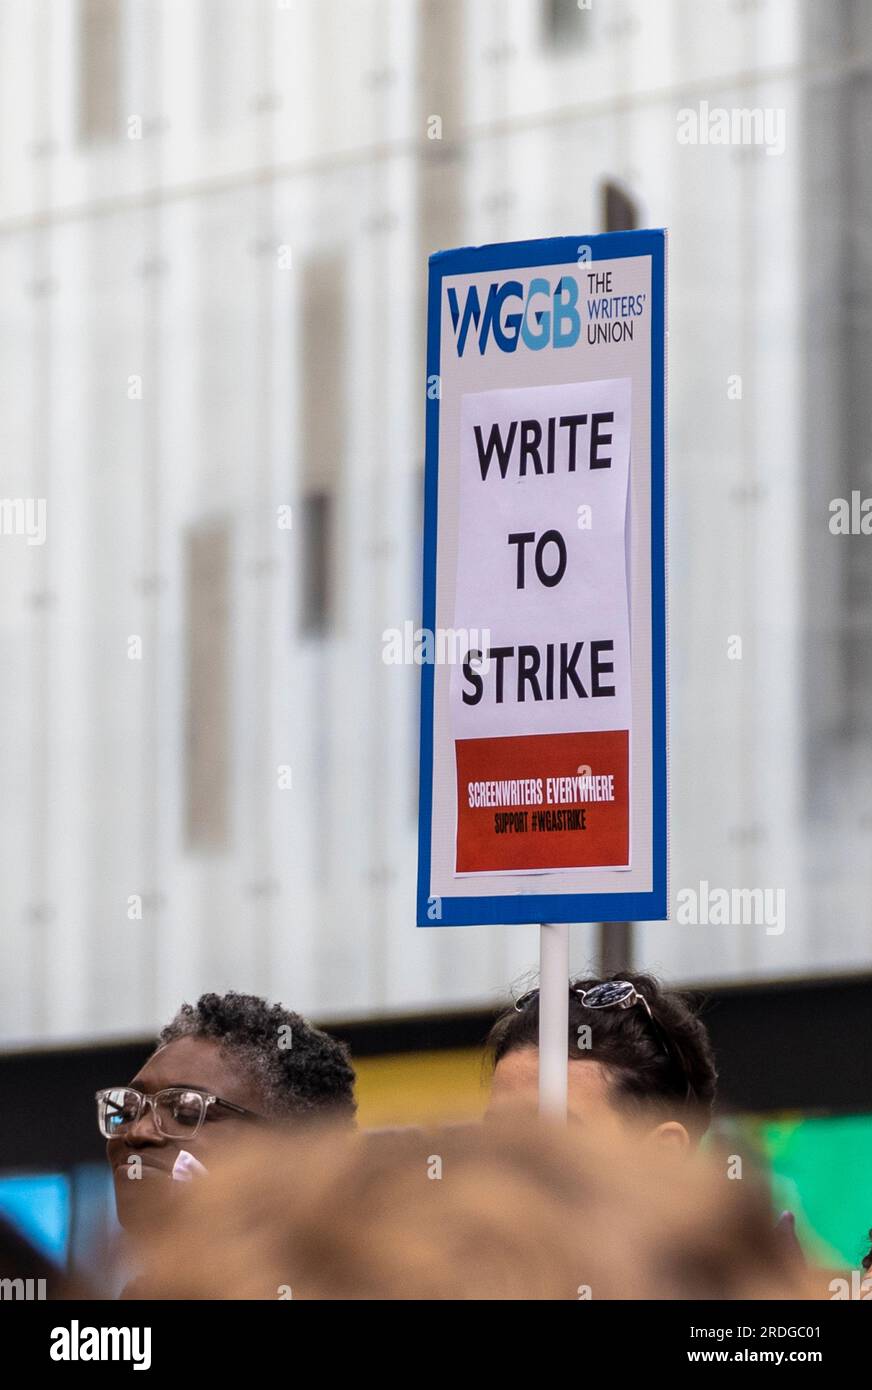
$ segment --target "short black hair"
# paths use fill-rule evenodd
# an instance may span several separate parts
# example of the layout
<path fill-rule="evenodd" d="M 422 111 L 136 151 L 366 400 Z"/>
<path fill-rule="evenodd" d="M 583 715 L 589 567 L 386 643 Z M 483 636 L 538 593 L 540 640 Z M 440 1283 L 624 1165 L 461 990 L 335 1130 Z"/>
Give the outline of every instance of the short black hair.
<path fill-rule="evenodd" d="M 863 1259 L 861 1263 L 864 1270 L 868 1271 L 872 1271 L 872 1247 Z M 869 1230 L 869 1239 L 872 1240 L 872 1229 Z"/>
<path fill-rule="evenodd" d="M 607 1070 L 611 1094 L 618 1105 L 637 1110 L 653 1108 L 665 1114 L 679 1115 L 690 1130 L 700 1137 L 710 1125 L 717 1083 L 717 1071 L 708 1033 L 693 1002 L 681 992 L 665 988 L 653 975 L 622 972 L 603 979 L 587 978 L 573 980 L 569 1008 L 568 1045 L 570 1060 L 598 1060 Z M 521 1008 L 510 1007 L 497 1019 L 488 1036 L 486 1048 L 493 1067 L 512 1050 L 538 1047 L 539 997 L 535 992 Z M 584 1006 L 577 992 L 614 980 L 629 982 L 647 1001 L 655 1021 L 653 1025 L 644 1007 L 591 1009 Z M 581 1028 L 590 1026 L 589 1048 L 580 1043 Z"/>
<path fill-rule="evenodd" d="M 233 1058 L 260 1089 L 271 1116 L 303 1115 L 328 1111 L 337 1116 L 353 1116 L 356 1107 L 353 1092 L 355 1076 L 346 1045 L 307 1022 L 302 1016 L 257 996 L 231 992 L 224 994 L 208 993 L 201 996 L 195 1005 L 184 1003 L 172 1021 L 159 1034 L 161 1046 L 183 1037 L 200 1037 L 218 1042 L 223 1052 Z"/>

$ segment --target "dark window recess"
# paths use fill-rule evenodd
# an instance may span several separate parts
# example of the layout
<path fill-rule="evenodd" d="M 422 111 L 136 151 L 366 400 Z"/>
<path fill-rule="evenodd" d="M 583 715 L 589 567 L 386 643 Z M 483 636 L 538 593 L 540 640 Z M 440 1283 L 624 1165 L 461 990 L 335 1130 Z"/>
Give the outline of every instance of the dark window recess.
<path fill-rule="evenodd" d="M 303 498 L 300 548 L 302 569 L 300 580 L 301 608 L 300 625 L 304 636 L 319 636 L 327 633 L 332 617 L 332 559 L 333 499 L 326 491 L 311 492 Z"/>
<path fill-rule="evenodd" d="M 121 0 L 81 0 L 79 36 L 78 77 L 79 83 L 78 130 L 80 142 L 89 143 L 119 139 L 121 135 Z"/>
<path fill-rule="evenodd" d="M 608 232 L 634 230 L 639 224 L 639 212 L 637 204 L 624 190 L 614 183 L 606 181 L 602 188 L 602 211 L 604 228 Z"/>
<path fill-rule="evenodd" d="M 301 421 L 302 463 L 296 486 L 301 499 L 299 529 L 295 518 L 295 533 L 299 532 L 299 629 L 304 637 L 320 637 L 336 622 L 334 574 L 337 515 L 334 501 L 341 493 L 345 447 L 345 413 L 343 403 L 346 363 L 345 267 L 341 255 L 324 253 L 307 259 L 303 280 L 302 323 L 306 344 L 302 365 Z"/>
<path fill-rule="evenodd" d="M 544 0 L 543 9 L 543 27 L 545 43 L 552 47 L 577 46 L 586 44 L 589 39 L 593 8 L 579 7 L 578 0 Z"/>
<path fill-rule="evenodd" d="M 599 927 L 599 944 L 598 955 L 601 975 L 607 975 L 632 968 L 634 943 L 632 923 L 601 923 Z M 638 224 L 638 208 L 630 196 L 614 183 L 607 181 L 602 188 L 602 217 L 606 232 L 633 230 Z"/>
<path fill-rule="evenodd" d="M 189 850 L 214 851 L 227 850 L 230 838 L 230 535 L 228 524 L 214 523 L 193 528 L 186 537 L 186 689 L 185 812 L 186 845 Z"/>

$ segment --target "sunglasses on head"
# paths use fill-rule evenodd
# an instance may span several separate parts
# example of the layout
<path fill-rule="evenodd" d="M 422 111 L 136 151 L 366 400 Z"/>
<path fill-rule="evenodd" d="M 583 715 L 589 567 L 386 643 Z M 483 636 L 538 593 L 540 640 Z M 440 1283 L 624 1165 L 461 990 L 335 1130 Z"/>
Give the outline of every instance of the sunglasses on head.
<path fill-rule="evenodd" d="M 629 981 L 606 981 L 586 989 L 574 983 L 569 984 L 569 994 L 577 998 L 583 1007 L 594 1010 L 615 1008 L 625 1010 L 642 1004 L 662 1049 L 673 1064 L 680 1071 L 685 1082 L 687 1099 L 691 1098 L 691 1087 L 687 1081 L 682 1058 L 657 1020 L 645 996 Z M 515 1011 L 522 1012 L 540 994 L 537 988 L 525 993 L 515 1000 Z"/>

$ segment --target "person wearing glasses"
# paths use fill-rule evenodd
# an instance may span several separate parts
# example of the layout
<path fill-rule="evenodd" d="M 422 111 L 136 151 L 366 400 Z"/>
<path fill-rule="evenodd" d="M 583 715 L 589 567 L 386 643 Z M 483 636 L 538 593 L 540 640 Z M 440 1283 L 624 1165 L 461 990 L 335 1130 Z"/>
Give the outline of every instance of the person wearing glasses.
<path fill-rule="evenodd" d="M 625 1128 L 628 1122 L 642 1125 L 650 1138 L 683 1153 L 699 1143 L 710 1124 L 716 1090 L 717 1072 L 707 1030 L 687 1000 L 648 975 L 626 974 L 605 980 L 579 979 L 569 986 L 568 1067 L 568 1112 L 571 1119 L 605 1130 Z M 486 1044 L 493 1071 L 489 1113 L 509 1108 L 536 1108 L 538 1099 L 539 990 L 532 990 L 518 998 L 495 1022 Z"/>
<path fill-rule="evenodd" d="M 161 1033 L 156 1049 L 128 1084 L 106 1088 L 97 1093 L 98 1125 L 106 1141 L 119 1221 L 128 1232 L 135 1233 L 166 1213 L 182 1181 L 208 1170 L 212 1162 L 248 1131 L 269 1124 L 296 1125 L 313 1117 L 354 1121 L 354 1072 L 345 1045 L 281 1006 L 253 996 L 231 992 L 224 995 L 204 994 L 195 1005 L 185 1004 Z"/>

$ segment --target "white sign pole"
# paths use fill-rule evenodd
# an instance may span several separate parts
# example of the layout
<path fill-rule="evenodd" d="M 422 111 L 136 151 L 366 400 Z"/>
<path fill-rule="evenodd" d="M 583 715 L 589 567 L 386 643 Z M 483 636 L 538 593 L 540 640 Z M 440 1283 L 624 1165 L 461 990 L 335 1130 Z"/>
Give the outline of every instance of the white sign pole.
<path fill-rule="evenodd" d="M 569 923 L 542 923 L 540 927 L 539 1053 L 539 1113 L 554 1118 L 565 1119 L 567 1106 L 569 979 Z"/>

